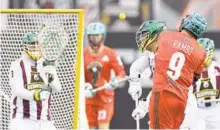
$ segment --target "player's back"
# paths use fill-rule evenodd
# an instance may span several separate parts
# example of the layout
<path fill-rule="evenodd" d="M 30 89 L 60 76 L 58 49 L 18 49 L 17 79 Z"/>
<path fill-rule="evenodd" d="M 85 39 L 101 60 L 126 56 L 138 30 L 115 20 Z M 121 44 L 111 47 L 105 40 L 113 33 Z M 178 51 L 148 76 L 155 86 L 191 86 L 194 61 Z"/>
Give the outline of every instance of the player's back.
<path fill-rule="evenodd" d="M 172 91 L 173 87 L 168 87 L 171 86 L 180 86 L 184 88 L 188 88 L 192 83 L 193 81 L 194 73 L 200 73 L 202 70 L 204 60 L 205 56 L 205 51 L 198 45 L 196 40 L 188 37 L 181 33 L 182 32 L 168 31 L 163 31 L 158 38 L 158 49 L 156 53 L 155 60 L 155 64 L 156 66 L 154 76 L 154 81 L 153 79 L 154 85 L 153 90 L 157 91 L 165 88 Z"/>

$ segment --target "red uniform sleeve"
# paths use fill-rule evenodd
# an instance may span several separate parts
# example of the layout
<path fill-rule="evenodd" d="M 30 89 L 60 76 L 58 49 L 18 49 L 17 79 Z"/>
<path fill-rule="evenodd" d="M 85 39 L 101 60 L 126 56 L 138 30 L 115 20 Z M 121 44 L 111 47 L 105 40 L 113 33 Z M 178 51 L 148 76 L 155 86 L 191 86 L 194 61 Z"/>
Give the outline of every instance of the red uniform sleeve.
<path fill-rule="evenodd" d="M 112 67 L 115 72 L 117 77 L 119 76 L 120 77 L 125 77 L 126 75 L 124 68 L 124 66 L 121 60 L 121 59 L 116 52 L 112 50 L 110 54 L 111 54 L 111 63 L 110 61 L 111 65 L 111 69 Z"/>

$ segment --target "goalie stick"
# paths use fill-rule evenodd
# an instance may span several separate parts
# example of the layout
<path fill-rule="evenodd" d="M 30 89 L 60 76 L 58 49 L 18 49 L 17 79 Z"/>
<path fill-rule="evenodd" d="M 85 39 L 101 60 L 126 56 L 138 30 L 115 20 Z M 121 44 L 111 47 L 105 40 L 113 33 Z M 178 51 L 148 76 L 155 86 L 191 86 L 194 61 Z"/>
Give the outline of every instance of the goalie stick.
<path fill-rule="evenodd" d="M 92 90 L 92 92 L 96 93 L 97 92 L 102 90 L 106 88 L 106 85 L 105 87 L 104 85 L 100 87 Z M 116 82 L 114 82 L 114 83 L 118 84 L 122 82 L 126 81 L 130 79 L 127 75 L 125 78 Z"/>
<path fill-rule="evenodd" d="M 56 62 L 60 59 L 64 52 L 68 44 L 69 39 L 66 31 L 63 27 L 62 25 L 58 24 L 46 25 L 44 24 L 41 28 L 41 29 L 38 36 L 40 44 L 41 42 L 44 50 L 43 49 L 42 57 L 46 60 L 43 62 L 43 66 L 52 65 L 52 66 L 56 66 L 58 62 Z M 47 76 L 49 82 L 50 76 L 48 73 Z"/>
<path fill-rule="evenodd" d="M 53 25 L 44 25 L 41 27 L 41 31 L 39 33 L 39 42 L 42 43 L 44 50 L 42 55 L 46 62 L 44 62 L 43 66 L 50 65 L 55 65 L 55 62 L 61 57 L 67 46 L 69 40 L 68 35 L 66 31 L 61 25 L 57 24 Z"/>

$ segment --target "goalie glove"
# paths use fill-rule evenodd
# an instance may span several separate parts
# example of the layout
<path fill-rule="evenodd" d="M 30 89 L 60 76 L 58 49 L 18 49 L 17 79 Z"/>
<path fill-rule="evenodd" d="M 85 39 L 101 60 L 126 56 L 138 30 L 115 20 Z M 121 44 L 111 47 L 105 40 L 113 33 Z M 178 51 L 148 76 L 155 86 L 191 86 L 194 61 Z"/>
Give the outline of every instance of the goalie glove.
<path fill-rule="evenodd" d="M 139 99 L 142 94 L 142 88 L 140 82 L 134 82 L 130 81 L 129 86 L 128 92 L 131 96 L 133 100 Z"/>
<path fill-rule="evenodd" d="M 84 94 L 86 98 L 90 98 L 95 96 L 96 94 L 93 90 L 93 86 L 89 83 L 85 83 L 84 87 L 85 85 L 85 93 Z"/>
<path fill-rule="evenodd" d="M 142 119 L 144 118 L 148 111 L 149 102 L 145 97 L 144 99 L 140 100 L 138 105 L 139 106 L 135 108 L 132 113 L 132 116 L 135 120 Z"/>
<path fill-rule="evenodd" d="M 42 89 L 36 89 L 34 93 L 34 100 L 37 101 L 45 100 L 49 99 L 51 92 L 50 90 L 45 88 L 40 88 Z"/>
<path fill-rule="evenodd" d="M 43 70 L 44 73 L 48 79 L 47 78 L 49 86 L 54 92 L 60 92 L 62 88 L 61 84 L 59 80 L 55 66 L 49 65 L 48 65 L 44 67 Z"/>
<path fill-rule="evenodd" d="M 57 76 L 56 68 L 55 67 L 51 65 L 48 65 L 43 68 L 44 72 L 44 73 L 47 77 L 48 79 L 48 83 L 51 83 Z"/>

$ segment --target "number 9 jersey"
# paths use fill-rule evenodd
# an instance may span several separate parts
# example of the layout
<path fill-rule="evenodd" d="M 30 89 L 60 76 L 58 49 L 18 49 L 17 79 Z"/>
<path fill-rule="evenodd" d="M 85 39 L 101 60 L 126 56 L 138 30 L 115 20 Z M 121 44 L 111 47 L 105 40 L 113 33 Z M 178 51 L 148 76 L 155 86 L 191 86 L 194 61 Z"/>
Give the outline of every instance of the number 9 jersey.
<path fill-rule="evenodd" d="M 195 39 L 184 34 L 180 32 L 168 31 L 163 31 L 159 36 L 157 41 L 158 43 L 158 49 L 155 54 L 155 66 L 153 78 L 153 83 L 152 94 L 150 100 L 149 108 L 150 128 L 155 129 L 179 129 L 184 118 L 184 113 L 186 106 L 188 95 L 188 88 L 192 84 L 193 80 L 195 74 L 200 74 L 202 71 L 205 58 L 205 52 L 199 45 Z"/>
<path fill-rule="evenodd" d="M 157 91 L 158 90 L 165 89 L 175 93 L 179 96 L 180 96 L 181 98 L 180 93 L 177 93 L 176 88 L 180 89 L 181 90 L 187 89 L 192 83 L 193 82 L 194 74 L 199 74 L 202 72 L 206 52 L 200 47 L 195 39 L 184 36 L 182 33 L 178 32 L 164 31 L 158 38 L 158 49 L 155 55 L 155 66 L 156 66 L 155 70 L 153 83 L 154 85 L 153 90 Z M 174 90 L 174 87 L 169 87 L 171 86 L 176 86 Z"/>

